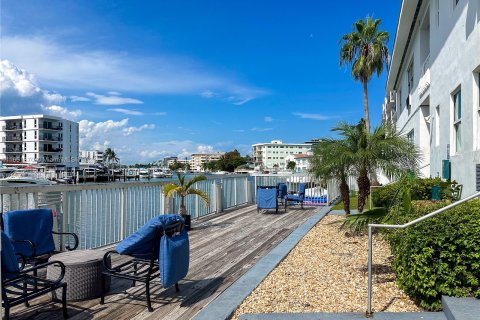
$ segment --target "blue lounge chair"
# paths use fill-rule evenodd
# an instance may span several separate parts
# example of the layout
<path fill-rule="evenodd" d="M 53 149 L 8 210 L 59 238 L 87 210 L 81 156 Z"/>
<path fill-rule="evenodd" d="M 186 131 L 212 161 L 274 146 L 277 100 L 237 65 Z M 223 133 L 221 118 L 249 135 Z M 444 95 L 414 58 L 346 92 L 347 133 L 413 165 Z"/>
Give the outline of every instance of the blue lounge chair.
<path fill-rule="evenodd" d="M 66 245 L 66 250 L 75 250 L 78 246 L 79 241 L 77 235 L 73 233 L 62 233 L 53 231 L 53 214 L 52 209 L 44 209 L 34 209 L 10 211 L 3 214 L 2 219 L 3 230 L 13 244 L 15 252 L 21 254 L 27 259 L 27 263 L 34 265 L 47 261 L 50 256 L 58 252 L 55 248 L 55 244 L 53 235 L 67 235 L 72 237 L 74 246 Z"/>
<path fill-rule="evenodd" d="M 62 289 L 62 309 L 64 318 L 68 318 L 66 300 L 66 288 L 67 284 L 62 282 L 65 271 L 65 267 L 60 261 L 53 261 L 35 266 L 24 270 L 25 262 L 22 258 L 22 266 L 19 267 L 17 256 L 14 251 L 14 248 L 7 235 L 2 230 L 1 235 L 2 251 L 1 249 L 2 299 L 2 306 L 5 311 L 4 319 L 8 320 L 10 316 L 10 309 L 15 306 L 24 303 L 27 308 L 29 305 L 29 301 L 38 297 L 54 291 L 58 289 Z M 52 280 L 46 279 L 35 276 L 39 269 L 44 269 L 50 265 L 56 265 L 60 267 L 61 271 L 58 279 Z"/>
<path fill-rule="evenodd" d="M 151 305 L 150 292 L 150 282 L 158 275 L 163 286 L 165 288 L 175 285 L 177 293 L 179 290 L 178 281 L 182 279 L 187 275 L 189 266 L 189 242 L 188 235 L 184 227 L 184 221 L 182 217 L 176 214 L 170 214 L 155 217 L 149 221 L 141 228 L 136 232 L 125 239 L 116 246 L 116 250 L 107 252 L 104 256 L 104 264 L 105 270 L 102 274 L 102 290 L 100 304 L 104 304 L 104 300 L 107 277 L 115 277 L 132 280 L 132 287 L 138 282 L 145 283 L 146 291 L 147 306 L 149 311 L 154 311 Z M 115 254 L 127 255 L 133 258 L 126 262 L 114 266 L 110 266 L 111 256 Z"/>
<path fill-rule="evenodd" d="M 277 186 L 277 198 L 281 200 L 282 204 L 284 204 L 285 198 L 285 197 L 288 193 L 287 183 L 278 183 Z"/>
<path fill-rule="evenodd" d="M 278 213 L 278 200 L 277 196 L 278 194 L 278 190 L 276 186 L 258 186 L 257 189 L 257 213 L 261 210 L 275 209 L 275 212 Z"/>
<path fill-rule="evenodd" d="M 299 203 L 301 204 L 301 208 L 303 209 L 303 205 L 305 196 L 305 183 L 300 183 L 299 186 L 299 190 L 297 194 L 287 194 L 287 196 L 285 198 L 285 211 L 287 207 L 289 201 Z"/>

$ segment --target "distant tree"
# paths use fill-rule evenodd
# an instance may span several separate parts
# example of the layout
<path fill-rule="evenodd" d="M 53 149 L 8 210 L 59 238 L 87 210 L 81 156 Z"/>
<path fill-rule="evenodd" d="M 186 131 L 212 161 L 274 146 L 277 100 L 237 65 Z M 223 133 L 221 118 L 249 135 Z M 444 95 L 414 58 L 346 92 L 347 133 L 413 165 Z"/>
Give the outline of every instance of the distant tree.
<path fill-rule="evenodd" d="M 342 36 L 340 54 L 340 65 L 351 65 L 352 69 L 351 72 L 353 79 L 359 81 L 363 84 L 364 102 L 365 124 L 367 132 L 370 133 L 370 122 L 368 100 L 368 83 L 371 79 L 374 73 L 380 76 L 384 68 L 388 66 L 388 60 L 389 56 L 388 49 L 389 33 L 385 31 L 381 31 L 377 29 L 381 23 L 380 19 L 374 20 L 368 16 L 365 20 L 360 19 L 354 23 L 352 32 Z"/>
<path fill-rule="evenodd" d="M 217 168 L 222 171 L 233 172 L 234 172 L 236 168 L 246 163 L 247 162 L 245 158 L 241 156 L 237 149 L 234 150 L 226 153 L 218 160 L 217 164 Z"/>
<path fill-rule="evenodd" d="M 218 166 L 218 161 L 210 161 L 202 164 L 202 169 L 205 171 L 209 171 L 214 172 L 218 170 L 217 168 Z"/>
<path fill-rule="evenodd" d="M 112 148 L 109 147 L 105 149 L 104 153 L 104 157 L 106 161 L 107 166 L 108 166 L 113 163 L 118 163 L 120 159 L 117 156 L 115 152 Z"/>
<path fill-rule="evenodd" d="M 291 171 L 295 170 L 296 164 L 294 161 L 288 161 L 286 168 L 289 170 L 293 170 Z"/>
<path fill-rule="evenodd" d="M 185 168 L 184 164 L 180 163 L 176 160 L 171 164 L 169 165 L 169 169 L 173 171 L 183 170 Z"/>
<path fill-rule="evenodd" d="M 275 171 L 278 171 L 279 165 L 278 164 L 274 164 L 273 167 Z"/>

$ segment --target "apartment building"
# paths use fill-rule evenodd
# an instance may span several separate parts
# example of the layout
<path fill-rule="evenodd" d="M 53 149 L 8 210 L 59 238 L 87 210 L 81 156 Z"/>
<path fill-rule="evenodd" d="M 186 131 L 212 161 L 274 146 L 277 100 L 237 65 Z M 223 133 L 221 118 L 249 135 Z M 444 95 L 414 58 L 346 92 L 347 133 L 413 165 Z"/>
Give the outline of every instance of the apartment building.
<path fill-rule="evenodd" d="M 103 151 L 95 150 L 85 151 L 87 150 L 80 150 L 79 155 L 79 161 L 80 165 L 86 164 L 90 164 L 103 163 L 104 161 L 104 155 Z"/>
<path fill-rule="evenodd" d="M 215 153 L 195 154 L 191 154 L 190 169 L 193 171 L 199 172 L 204 171 L 203 166 L 203 164 L 207 163 L 211 161 L 217 161 L 226 153 L 224 152 L 219 152 Z"/>
<path fill-rule="evenodd" d="M 424 176 L 455 180 L 464 186 L 463 197 L 468 196 L 480 188 L 480 144 L 480 0 L 434 0 L 432 1 L 403 1 L 399 18 L 386 88 L 387 94 L 382 108 L 384 121 L 392 121 L 396 126 L 397 130 L 402 132 L 420 148 L 423 154 L 421 171 Z"/>
<path fill-rule="evenodd" d="M 46 115 L 21 115 L 17 116 L 0 117 L 0 160 L 6 164 L 36 164 L 46 167 L 58 169 L 75 168 L 79 166 L 79 130 L 78 123 L 74 122 L 58 117 Z"/>
<path fill-rule="evenodd" d="M 287 144 L 280 140 L 274 140 L 269 143 L 260 143 L 252 145 L 252 153 L 254 160 L 255 170 L 286 170 L 286 164 L 285 160 L 288 155 L 301 154 L 305 154 L 312 150 L 312 145 L 308 143 L 298 144 Z"/>

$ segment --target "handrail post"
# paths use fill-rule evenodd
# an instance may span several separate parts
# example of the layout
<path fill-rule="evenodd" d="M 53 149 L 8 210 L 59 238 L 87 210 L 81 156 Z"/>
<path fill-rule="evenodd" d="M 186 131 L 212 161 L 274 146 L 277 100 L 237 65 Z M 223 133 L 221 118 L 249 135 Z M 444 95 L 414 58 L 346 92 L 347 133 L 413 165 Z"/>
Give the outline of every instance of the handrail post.
<path fill-rule="evenodd" d="M 367 317 L 370 317 L 372 314 L 372 251 L 373 247 L 372 242 L 372 234 L 373 228 L 372 226 L 368 226 L 368 296 L 367 313 Z"/>

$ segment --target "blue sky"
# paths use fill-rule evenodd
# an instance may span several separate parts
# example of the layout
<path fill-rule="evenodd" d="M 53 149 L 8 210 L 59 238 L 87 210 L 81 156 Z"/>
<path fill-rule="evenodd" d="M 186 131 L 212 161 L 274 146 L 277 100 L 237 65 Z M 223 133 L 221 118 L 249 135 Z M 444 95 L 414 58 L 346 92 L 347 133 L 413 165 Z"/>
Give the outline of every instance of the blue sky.
<path fill-rule="evenodd" d="M 401 1 L 342 1 L 334 2 L 312 1 L 93 1 L 25 1 L 3 0 L 1 10 L 1 60 L 0 78 L 3 84 L 0 114 L 48 113 L 64 116 L 80 122 L 81 146 L 85 149 L 111 147 L 115 149 L 124 163 L 153 161 L 168 155 L 184 156 L 193 152 L 226 151 L 236 148 L 243 154 L 250 152 L 251 144 L 279 139 L 289 142 L 301 142 L 331 134 L 328 129 L 341 120 L 356 122 L 363 114 L 362 86 L 351 79 L 349 70 L 338 66 L 339 40 L 342 34 L 350 32 L 354 21 L 369 16 L 382 19 L 382 29 L 390 32 L 392 45 Z M 372 124 L 380 124 L 386 74 L 370 83 L 370 105 Z"/>

